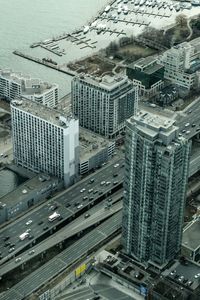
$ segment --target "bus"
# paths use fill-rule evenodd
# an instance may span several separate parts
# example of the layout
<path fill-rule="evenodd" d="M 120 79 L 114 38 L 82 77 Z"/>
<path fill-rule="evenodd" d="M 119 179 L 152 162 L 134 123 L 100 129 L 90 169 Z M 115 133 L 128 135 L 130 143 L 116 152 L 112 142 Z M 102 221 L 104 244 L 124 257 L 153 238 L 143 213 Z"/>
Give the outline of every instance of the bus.
<path fill-rule="evenodd" d="M 20 240 L 24 240 L 25 239 L 29 236 L 29 232 L 25 231 L 27 232 L 22 233 L 19 237 Z"/>
<path fill-rule="evenodd" d="M 56 212 L 55 212 L 47 218 L 49 219 L 48 220 L 51 222 L 55 220 L 60 217 L 60 214 Z"/>

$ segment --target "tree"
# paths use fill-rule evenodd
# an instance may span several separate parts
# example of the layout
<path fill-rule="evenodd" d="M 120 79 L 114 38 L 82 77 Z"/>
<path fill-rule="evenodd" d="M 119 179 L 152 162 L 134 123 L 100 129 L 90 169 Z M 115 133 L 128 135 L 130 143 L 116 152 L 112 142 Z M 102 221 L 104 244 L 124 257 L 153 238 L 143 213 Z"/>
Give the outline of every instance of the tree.
<path fill-rule="evenodd" d="M 176 17 L 175 21 L 176 19 L 176 25 L 182 27 L 186 26 L 187 24 L 187 16 L 183 14 L 181 14 L 177 16 Z"/>

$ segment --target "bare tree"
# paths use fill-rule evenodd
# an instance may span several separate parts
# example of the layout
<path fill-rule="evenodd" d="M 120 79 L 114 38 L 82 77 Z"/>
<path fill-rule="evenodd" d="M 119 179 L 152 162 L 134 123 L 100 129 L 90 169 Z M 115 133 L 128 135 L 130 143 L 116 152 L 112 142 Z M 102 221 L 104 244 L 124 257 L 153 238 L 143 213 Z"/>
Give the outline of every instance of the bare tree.
<path fill-rule="evenodd" d="M 181 15 L 176 16 L 176 25 L 182 27 L 186 26 L 187 24 L 187 16 L 183 14 L 179 14 Z"/>

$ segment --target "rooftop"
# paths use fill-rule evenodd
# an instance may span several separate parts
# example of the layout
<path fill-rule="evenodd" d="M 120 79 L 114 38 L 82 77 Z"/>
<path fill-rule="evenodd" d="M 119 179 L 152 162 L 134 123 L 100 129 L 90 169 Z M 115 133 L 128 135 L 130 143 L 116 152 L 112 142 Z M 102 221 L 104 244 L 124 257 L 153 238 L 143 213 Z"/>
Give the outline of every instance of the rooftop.
<path fill-rule="evenodd" d="M 23 98 L 19 100 L 12 100 L 11 103 L 11 107 L 15 107 L 23 111 L 31 114 L 38 118 L 44 119 L 45 120 L 57 126 L 64 128 L 66 128 L 72 119 L 72 116 L 48 107 L 33 101 Z"/>
<path fill-rule="evenodd" d="M 81 127 L 79 127 L 79 131 L 80 153 L 80 161 L 83 162 L 87 160 L 92 156 L 93 156 L 103 149 L 108 146 L 113 142 L 101 136 L 86 129 Z"/>
<path fill-rule="evenodd" d="M 0 77 L 5 78 L 9 80 L 11 80 L 20 85 L 21 85 L 22 90 L 22 94 L 26 95 L 37 94 L 42 94 L 48 91 L 54 87 L 59 87 L 55 84 L 51 84 L 46 82 L 41 81 L 41 80 L 36 78 L 32 78 L 28 75 L 23 75 L 22 73 L 18 72 L 11 72 L 13 71 L 8 69 L 2 70 L 0 68 Z"/>
<path fill-rule="evenodd" d="M 194 251 L 196 249 L 199 247 L 200 247 L 200 220 L 197 220 L 194 222 L 187 228 L 183 231 L 182 246 L 186 247 Z"/>
<path fill-rule="evenodd" d="M 78 78 L 83 81 L 87 83 L 98 87 L 110 91 L 123 84 L 129 80 L 127 76 L 122 76 L 116 75 L 114 76 L 106 75 L 101 78 L 99 77 L 95 77 L 91 75 L 84 75 L 80 74 Z M 76 78 L 77 80 L 77 77 Z"/>
<path fill-rule="evenodd" d="M 37 175 L 31 179 L 25 182 L 16 188 L 16 189 L 2 197 L 0 200 L 1 205 L 5 205 L 8 207 L 15 206 L 17 203 L 22 202 L 26 199 L 27 199 L 27 195 L 32 192 L 40 191 L 47 186 L 51 184 L 52 181 L 59 180 L 55 177 L 44 174 L 42 174 L 42 173 Z"/>

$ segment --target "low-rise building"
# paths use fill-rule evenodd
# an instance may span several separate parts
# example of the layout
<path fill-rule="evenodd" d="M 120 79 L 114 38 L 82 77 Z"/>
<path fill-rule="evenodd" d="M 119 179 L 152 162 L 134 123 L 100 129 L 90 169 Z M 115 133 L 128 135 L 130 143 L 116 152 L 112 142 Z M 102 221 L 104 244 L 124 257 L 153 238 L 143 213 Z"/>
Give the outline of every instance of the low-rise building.
<path fill-rule="evenodd" d="M 80 154 L 79 173 L 82 175 L 101 166 L 104 163 L 111 159 L 115 151 L 115 141 L 113 140 L 109 140 L 103 137 L 83 128 L 80 128 L 79 142 L 80 146 Z"/>
<path fill-rule="evenodd" d="M 150 97 L 154 95 L 159 91 L 160 91 L 164 84 L 164 66 L 158 63 L 157 58 L 157 56 L 151 56 L 144 58 L 140 58 L 140 59 L 128 65 L 126 71 L 127 76 L 131 79 L 136 86 L 138 86 L 139 95 L 146 97 Z"/>
<path fill-rule="evenodd" d="M 200 261 L 200 219 L 195 220 L 197 221 L 190 222 L 192 223 L 183 230 L 182 247 L 182 254 L 192 260 L 197 262 Z"/>
<path fill-rule="evenodd" d="M 10 70 L 6 69 L 7 70 L 0 70 L 0 96 L 10 101 L 16 98 L 20 98 L 22 96 L 33 101 L 40 103 L 49 107 L 53 107 L 57 106 L 58 102 L 59 95 L 58 90 L 58 84 L 52 84 L 44 82 L 39 79 L 32 78 L 29 76 L 25 76 L 18 72 L 15 73 Z"/>
<path fill-rule="evenodd" d="M 43 200 L 50 195 L 56 191 L 61 189 L 63 185 L 62 181 L 55 177 L 44 174 L 41 173 L 32 178 L 19 186 L 14 190 L 1 198 L 0 207 L 0 224 L 10 220 L 11 219 L 17 217 L 21 213 L 27 211 L 31 207 Z"/>

